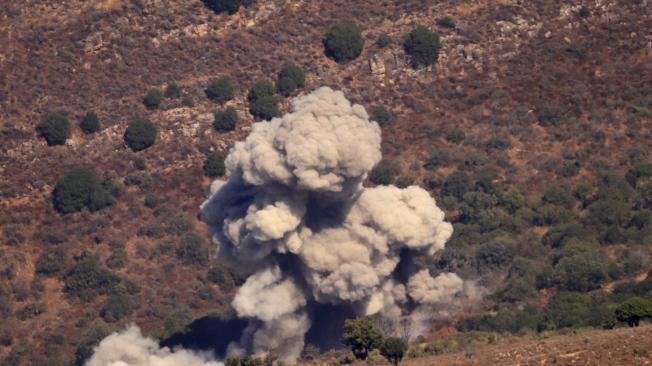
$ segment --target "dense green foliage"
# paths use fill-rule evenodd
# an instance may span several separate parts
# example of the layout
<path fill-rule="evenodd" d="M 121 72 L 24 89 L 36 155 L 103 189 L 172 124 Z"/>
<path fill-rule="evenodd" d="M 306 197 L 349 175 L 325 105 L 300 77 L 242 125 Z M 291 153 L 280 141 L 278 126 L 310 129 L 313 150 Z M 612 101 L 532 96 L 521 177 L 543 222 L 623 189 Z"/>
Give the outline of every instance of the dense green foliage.
<path fill-rule="evenodd" d="M 54 276 L 60 274 L 64 270 L 65 266 L 65 251 L 61 248 L 52 248 L 45 251 L 41 254 L 37 260 L 35 265 L 35 269 L 37 273 L 42 274 L 46 276 Z"/>
<path fill-rule="evenodd" d="M 65 214 L 79 211 L 86 206 L 92 211 L 96 211 L 109 206 L 115 202 L 114 196 L 117 194 L 110 180 L 106 180 L 102 182 L 98 181 L 94 172 L 87 168 L 77 168 L 72 170 L 58 180 L 53 191 L 53 201 L 55 209 L 60 212 Z"/>
<path fill-rule="evenodd" d="M 365 360 L 367 358 L 371 350 L 379 348 L 382 344 L 383 337 L 370 318 L 366 317 L 365 318 L 349 319 L 345 321 L 342 342 L 345 345 L 350 346 L 356 358 Z"/>
<path fill-rule="evenodd" d="M 276 88 L 278 93 L 286 97 L 293 93 L 296 89 L 305 86 L 305 74 L 301 68 L 294 64 L 285 64 L 282 68 L 278 75 L 277 79 Z"/>
<path fill-rule="evenodd" d="M 74 265 L 66 274 L 64 278 L 64 291 L 71 295 L 79 298 L 84 301 L 92 301 L 96 296 L 111 293 L 122 280 L 117 276 L 108 270 L 100 267 L 96 260 L 92 259 L 83 259 Z"/>
<path fill-rule="evenodd" d="M 369 174 L 369 180 L 377 185 L 388 185 L 392 183 L 396 173 L 394 168 L 387 160 L 381 160 L 372 170 Z"/>
<path fill-rule="evenodd" d="M 176 82 L 172 81 L 166 85 L 165 93 L 164 91 L 164 96 L 169 99 L 175 99 L 181 97 L 182 93 L 182 89 L 178 86 Z"/>
<path fill-rule="evenodd" d="M 439 36 L 435 33 L 431 32 L 427 27 L 419 26 L 412 30 L 408 35 L 404 42 L 404 48 L 406 53 L 411 56 L 412 63 L 413 67 L 426 66 L 436 63 L 441 46 Z"/>
<path fill-rule="evenodd" d="M 75 366 L 83 366 L 87 359 L 91 357 L 94 351 L 94 347 L 103 339 L 109 335 L 108 330 L 102 326 L 99 325 L 92 328 L 83 335 L 77 348 L 75 355 Z"/>
<path fill-rule="evenodd" d="M 163 93 L 158 89 L 152 89 L 148 91 L 148 93 L 144 96 L 143 101 L 143 103 L 146 107 L 147 109 L 152 110 L 157 109 L 161 103 L 163 97 Z"/>
<path fill-rule="evenodd" d="M 206 6 L 217 13 L 221 13 L 225 12 L 229 14 L 234 14 L 239 10 L 241 6 L 248 6 L 254 3 L 256 0 L 202 0 Z"/>
<path fill-rule="evenodd" d="M 211 80 L 205 90 L 206 97 L 217 104 L 222 104 L 234 98 L 234 88 L 229 78 L 227 77 L 222 77 L 220 78 Z"/>
<path fill-rule="evenodd" d="M 100 131 L 100 125 L 98 116 L 94 112 L 90 111 L 90 112 L 86 113 L 80 122 L 80 128 L 83 132 L 87 134 L 91 134 Z"/>
<path fill-rule="evenodd" d="M 450 16 L 446 16 L 442 17 L 437 20 L 437 25 L 441 27 L 446 28 L 454 29 L 456 26 L 454 19 Z"/>
<path fill-rule="evenodd" d="M 377 106 L 370 109 L 370 120 L 378 122 L 379 126 L 383 127 L 387 126 L 393 121 L 394 117 L 391 113 L 381 106 Z"/>
<path fill-rule="evenodd" d="M 63 145 L 67 139 L 71 137 L 71 129 L 69 121 L 63 114 L 55 112 L 47 112 L 42 118 L 40 122 L 36 127 L 36 131 L 44 138 L 49 145 Z"/>
<path fill-rule="evenodd" d="M 156 126 L 147 119 L 137 119 L 131 122 L 125 132 L 124 137 L 125 143 L 134 151 L 141 151 L 151 146 L 156 142 L 157 130 Z"/>
<path fill-rule="evenodd" d="M 214 114 L 214 119 L 213 126 L 217 131 L 224 132 L 232 131 L 234 130 L 239 118 L 236 110 L 232 107 L 227 107 L 225 110 L 219 111 Z"/>
<path fill-rule="evenodd" d="M 208 250 L 204 243 L 203 239 L 198 235 L 194 233 L 190 233 L 183 236 L 177 249 L 177 256 L 184 264 L 191 265 L 204 264 L 208 262 Z"/>
<path fill-rule="evenodd" d="M 133 306 L 128 296 L 124 295 L 113 295 L 108 298 L 103 305 L 100 311 L 100 315 L 105 321 L 109 323 L 116 322 L 123 318 L 131 313 Z"/>
<path fill-rule="evenodd" d="M 278 107 L 279 99 L 275 94 L 276 90 L 275 86 L 268 80 L 259 80 L 254 85 L 248 94 L 249 108 L 251 114 L 255 117 L 266 120 L 270 120 L 274 117 L 278 116 L 280 112 Z"/>
<path fill-rule="evenodd" d="M 385 34 L 381 34 L 378 38 L 376 42 L 376 45 L 380 48 L 384 48 L 390 46 L 393 42 L 392 38 L 389 35 Z"/>
<path fill-rule="evenodd" d="M 652 318 L 652 301 L 639 297 L 632 297 L 620 305 L 615 311 L 617 319 L 622 322 L 626 322 L 631 327 L 638 326 L 641 320 L 647 318 Z"/>
<path fill-rule="evenodd" d="M 204 172 L 205 176 L 211 178 L 215 178 L 224 175 L 226 171 L 224 162 L 225 158 L 223 154 L 219 153 L 209 153 L 206 157 L 203 167 Z"/>
<path fill-rule="evenodd" d="M 385 357 L 392 365 L 397 366 L 403 358 L 408 347 L 407 343 L 403 339 L 394 337 L 390 337 L 385 339 L 380 347 L 380 351 L 381 355 Z"/>
<path fill-rule="evenodd" d="M 364 41 L 361 33 L 361 29 L 355 22 L 345 21 L 333 25 L 328 31 L 324 41 L 327 55 L 339 63 L 346 63 L 358 57 L 363 49 Z"/>

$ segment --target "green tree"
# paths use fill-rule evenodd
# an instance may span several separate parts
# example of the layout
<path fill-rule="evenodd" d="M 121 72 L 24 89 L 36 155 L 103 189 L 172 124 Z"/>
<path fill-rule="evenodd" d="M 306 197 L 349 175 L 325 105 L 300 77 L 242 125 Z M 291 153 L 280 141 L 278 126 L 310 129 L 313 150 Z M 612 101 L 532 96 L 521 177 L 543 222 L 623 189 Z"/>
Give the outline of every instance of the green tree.
<path fill-rule="evenodd" d="M 456 26 L 454 19 L 450 16 L 446 16 L 442 17 L 437 20 L 437 25 L 441 27 L 446 28 L 454 29 Z"/>
<path fill-rule="evenodd" d="M 385 160 L 381 160 L 372 170 L 369 174 L 369 180 L 377 185 L 387 185 L 391 184 L 393 180 L 396 173 L 394 168 L 391 163 Z"/>
<path fill-rule="evenodd" d="M 164 96 L 169 99 L 175 99 L 180 97 L 182 93 L 182 91 L 175 81 L 169 81 L 167 85 L 165 91 Z"/>
<path fill-rule="evenodd" d="M 80 122 L 80 128 L 83 132 L 87 134 L 91 134 L 100 131 L 100 125 L 98 116 L 94 112 L 90 111 L 84 116 Z"/>
<path fill-rule="evenodd" d="M 630 327 L 634 327 L 638 326 L 641 320 L 652 317 L 652 301 L 639 297 L 632 297 L 627 300 L 616 308 L 615 312 L 617 320 L 623 322 L 627 322 Z"/>
<path fill-rule="evenodd" d="M 366 359 L 368 356 L 370 351 L 381 346 L 383 338 L 380 332 L 369 317 L 363 317 L 365 318 L 349 319 L 345 320 L 344 328 L 344 332 L 342 340 L 343 344 L 351 347 L 354 354 L 358 359 Z"/>
<path fill-rule="evenodd" d="M 276 88 L 278 93 L 282 95 L 287 97 L 298 88 L 305 86 L 305 75 L 302 69 L 296 65 L 291 63 L 284 65 L 278 75 L 277 80 Z"/>
<path fill-rule="evenodd" d="M 211 153 L 207 155 L 203 168 L 205 176 L 210 178 L 214 178 L 219 177 L 225 174 L 226 170 L 225 171 L 224 155 L 220 153 Z"/>
<path fill-rule="evenodd" d="M 105 269 L 100 267 L 96 260 L 92 259 L 84 259 L 75 264 L 66 274 L 64 278 L 64 291 L 69 294 L 80 298 L 85 301 L 91 301 L 97 296 L 107 294 L 115 289 L 117 285 L 121 282 L 120 278 L 111 272 Z"/>
<path fill-rule="evenodd" d="M 48 276 L 52 276 L 56 275 L 60 273 L 64 270 L 65 266 L 65 251 L 61 248 L 53 248 L 47 250 L 40 255 L 36 262 L 35 267 L 37 273 L 42 274 Z"/>
<path fill-rule="evenodd" d="M 75 366 L 83 366 L 87 359 L 91 357 L 94 351 L 94 347 L 98 345 L 100 341 L 109 335 L 109 333 L 107 329 L 100 325 L 98 325 L 86 332 L 82 337 L 75 353 Z"/>
<path fill-rule="evenodd" d="M 278 98 L 275 94 L 276 88 L 269 80 L 258 80 L 248 94 L 249 107 L 250 113 L 254 116 L 265 120 L 269 120 L 279 115 Z"/>
<path fill-rule="evenodd" d="M 97 185 L 97 180 L 94 172 L 87 168 L 77 168 L 72 170 L 61 178 L 56 184 L 53 193 L 53 201 L 55 209 L 60 212 L 65 214 L 79 211 L 90 202 L 91 194 Z"/>
<path fill-rule="evenodd" d="M 206 6 L 217 13 L 221 13 L 225 12 L 229 14 L 234 14 L 239 10 L 241 6 L 248 6 L 254 3 L 256 0 L 202 0 Z"/>
<path fill-rule="evenodd" d="M 325 42 L 326 52 L 328 56 L 333 58 L 337 63 L 346 63 L 356 58 L 360 55 L 364 45 L 364 41 L 361 33 L 361 29 L 356 23 L 349 21 L 343 21 L 332 26 L 328 31 L 325 38 Z"/>
<path fill-rule="evenodd" d="M 63 114 L 55 112 L 47 112 L 41 119 L 40 123 L 37 125 L 36 130 L 46 141 L 48 145 L 63 145 L 67 139 L 71 137 L 71 130 L 69 121 Z"/>
<path fill-rule="evenodd" d="M 458 199 L 462 199 L 465 193 L 471 191 L 473 184 L 472 180 L 467 174 L 462 171 L 458 170 L 450 174 L 445 181 L 442 193 L 445 196 L 452 196 Z"/>
<path fill-rule="evenodd" d="M 381 106 L 377 106 L 370 109 L 370 120 L 378 122 L 379 126 L 384 127 L 388 125 L 392 122 L 394 118 L 392 114 L 383 107 Z"/>
<path fill-rule="evenodd" d="M 227 107 L 225 110 L 216 112 L 214 118 L 213 126 L 217 131 L 226 132 L 234 130 L 239 118 L 236 110 L 232 107 Z"/>
<path fill-rule="evenodd" d="M 141 151 L 151 146 L 155 143 L 157 134 L 157 127 L 147 119 L 137 119 L 130 123 L 124 134 L 124 139 L 127 145 L 134 151 Z"/>
<path fill-rule="evenodd" d="M 100 311 L 100 315 L 105 321 L 110 323 L 118 321 L 131 313 L 133 306 L 128 296 L 124 295 L 113 295 L 108 298 L 103 305 Z"/>
<path fill-rule="evenodd" d="M 143 103 L 146 107 L 147 109 L 152 110 L 157 109 L 159 106 L 162 100 L 163 95 L 161 91 L 158 89 L 150 89 L 143 99 Z"/>
<path fill-rule="evenodd" d="M 597 289 L 604 281 L 608 279 L 608 267 L 604 258 L 600 258 L 596 253 L 581 253 L 571 256 L 562 258 L 555 267 L 554 272 L 554 281 L 561 287 L 567 290 L 584 292 Z"/>
<path fill-rule="evenodd" d="M 412 63 L 413 67 L 426 66 L 436 63 L 441 46 L 439 36 L 423 26 L 419 26 L 410 32 L 404 42 L 404 48 L 406 53 L 411 56 Z"/>
<path fill-rule="evenodd" d="M 380 353 L 391 363 L 395 366 L 397 366 L 403 358 L 405 353 L 407 349 L 407 344 L 402 338 L 391 337 L 384 340 L 380 348 Z"/>
<path fill-rule="evenodd" d="M 205 90 L 206 97 L 217 104 L 222 104 L 234 98 L 234 88 L 231 83 L 230 79 L 226 77 L 222 77 L 220 78 L 211 80 Z"/>
<path fill-rule="evenodd" d="M 208 250 L 204 244 L 203 239 L 195 233 L 190 233 L 183 236 L 177 250 L 177 257 L 182 260 L 183 263 L 189 265 L 200 264 L 204 264 L 208 262 Z"/>

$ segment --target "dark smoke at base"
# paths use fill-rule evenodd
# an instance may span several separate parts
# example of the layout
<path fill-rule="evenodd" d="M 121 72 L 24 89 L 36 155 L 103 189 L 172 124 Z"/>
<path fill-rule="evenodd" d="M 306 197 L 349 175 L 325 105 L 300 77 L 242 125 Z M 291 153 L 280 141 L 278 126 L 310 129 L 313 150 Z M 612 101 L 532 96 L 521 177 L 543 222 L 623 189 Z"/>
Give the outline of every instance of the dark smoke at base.
<path fill-rule="evenodd" d="M 303 349 L 307 338 L 322 346 L 338 342 L 341 333 L 313 339 L 320 326 L 329 324 L 334 332 L 343 319 L 334 310 L 348 316 L 373 316 L 383 323 L 385 332 L 413 337 L 424 331 L 430 318 L 447 316 L 461 305 L 480 296 L 477 286 L 451 273 L 440 273 L 435 276 L 416 265 L 415 256 L 432 255 L 443 248 L 452 233 L 452 225 L 444 221 L 444 214 L 427 191 L 415 186 L 402 189 L 392 186 L 366 188 L 361 185 L 367 174 L 380 160 L 380 127 L 369 118 L 362 106 L 352 105 L 341 92 L 321 88 L 292 101 L 293 112 L 267 122 L 256 123 L 245 141 L 236 143 L 225 162 L 229 179 L 212 183 L 210 197 L 202 204 L 201 219 L 208 224 L 222 259 L 234 267 L 243 266 L 256 269 L 239 290 L 232 303 L 239 317 L 248 320 L 248 325 L 239 342 L 229 345 L 230 354 L 278 355 L 283 362 L 294 363 Z M 128 355 L 116 346 L 112 349 L 103 341 L 88 366 L 153 366 L 161 364 Z M 215 364 L 204 355 L 191 354 L 197 357 L 187 366 Z M 164 357 L 174 357 L 187 351 L 170 352 L 163 348 Z M 108 337 L 117 345 L 122 334 Z M 127 335 L 133 342 L 136 335 L 133 329 Z M 162 349 L 148 348 L 147 352 L 160 353 Z"/>

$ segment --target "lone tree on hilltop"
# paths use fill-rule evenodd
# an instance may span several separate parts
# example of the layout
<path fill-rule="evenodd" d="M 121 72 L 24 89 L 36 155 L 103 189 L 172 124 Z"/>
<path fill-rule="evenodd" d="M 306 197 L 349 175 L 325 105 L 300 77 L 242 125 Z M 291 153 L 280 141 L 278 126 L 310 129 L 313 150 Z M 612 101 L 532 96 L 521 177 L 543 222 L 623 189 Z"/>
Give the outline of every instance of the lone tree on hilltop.
<path fill-rule="evenodd" d="M 402 338 L 391 337 L 384 340 L 380 348 L 380 353 L 391 363 L 395 366 L 397 366 L 403 358 L 405 353 L 407 349 L 407 344 Z"/>
<path fill-rule="evenodd" d="M 632 297 L 620 305 L 615 311 L 617 320 L 622 322 L 626 322 L 631 327 L 637 327 L 642 319 L 648 318 L 652 318 L 652 301 L 650 301 L 640 297 Z"/>
<path fill-rule="evenodd" d="M 126 130 L 124 135 L 124 139 L 127 145 L 134 151 L 141 151 L 153 145 L 156 139 L 157 131 L 156 127 L 153 123 L 146 119 L 137 119 L 131 123 Z"/>
<path fill-rule="evenodd" d="M 426 66 L 436 63 L 441 46 L 439 36 L 423 26 L 419 26 L 409 33 L 404 42 L 404 48 L 406 53 L 411 56 L 412 63 L 413 67 Z"/>
<path fill-rule="evenodd" d="M 63 145 L 67 139 L 71 137 L 71 130 L 69 121 L 63 114 L 55 112 L 47 112 L 42 118 L 36 129 L 39 134 L 43 137 L 50 146 L 55 145 Z"/>
<path fill-rule="evenodd" d="M 363 360 L 367 358 L 371 350 L 376 349 L 382 345 L 383 338 L 381 333 L 375 326 L 370 318 L 366 317 L 365 318 L 349 319 L 345 321 L 344 328 L 344 332 L 342 340 L 343 344 L 351 347 L 356 358 Z"/>
<path fill-rule="evenodd" d="M 361 28 L 355 23 L 351 21 L 344 21 L 336 24 L 329 29 L 324 42 L 325 44 L 327 55 L 339 63 L 346 63 L 358 57 L 361 53 L 364 43 L 361 32 Z"/>

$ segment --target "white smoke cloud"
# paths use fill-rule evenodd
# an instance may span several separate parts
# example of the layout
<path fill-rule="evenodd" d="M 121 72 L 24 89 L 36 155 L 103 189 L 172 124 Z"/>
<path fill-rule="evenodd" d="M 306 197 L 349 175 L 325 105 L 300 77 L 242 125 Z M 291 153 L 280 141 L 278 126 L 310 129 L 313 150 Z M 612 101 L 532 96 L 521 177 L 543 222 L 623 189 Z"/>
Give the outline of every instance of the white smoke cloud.
<path fill-rule="evenodd" d="M 132 325 L 122 332 L 112 334 L 107 337 L 97 346 L 93 355 L 87 362 L 85 366 L 224 366 L 221 362 L 216 362 L 213 355 L 206 353 L 198 353 L 185 350 L 179 350 L 175 351 L 166 347 L 160 348 L 157 341 L 143 336 L 139 328 Z"/>
<path fill-rule="evenodd" d="M 240 344 L 231 348 L 259 355 L 273 353 L 288 363 L 293 363 L 303 349 L 304 337 L 312 322 L 308 315 L 312 303 L 349 306 L 357 315 L 376 315 L 395 325 L 402 319 L 421 327 L 428 309 L 469 299 L 474 287 L 450 272 L 432 277 L 427 270 L 420 270 L 411 259 L 417 255 L 431 255 L 442 249 L 452 234 L 452 225 L 444 220 L 444 213 L 427 191 L 415 186 L 402 189 L 392 186 L 366 188 L 361 185 L 368 173 L 381 159 L 380 129 L 360 105 L 352 105 L 341 92 L 324 87 L 292 101 L 292 112 L 269 122 L 256 123 L 245 141 L 236 143 L 225 162 L 229 180 L 213 182 L 209 198 L 201 206 L 201 219 L 208 224 L 222 257 L 235 265 L 244 264 L 258 269 L 239 290 L 232 303 L 239 317 L 250 320 Z M 162 351 L 148 343 L 144 350 L 173 355 L 186 353 Z M 155 365 L 134 361 L 123 365 L 136 366 Z M 98 349 L 98 354 L 110 345 L 102 343 Z M 110 364 L 99 362 L 89 366 Z"/>

